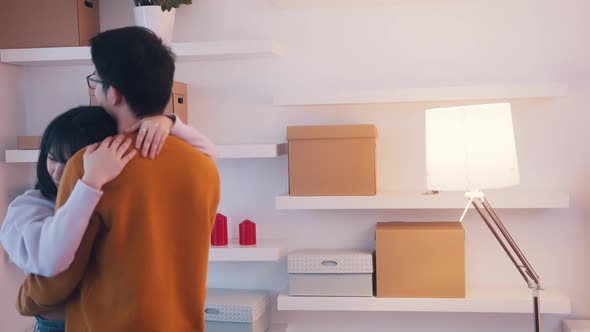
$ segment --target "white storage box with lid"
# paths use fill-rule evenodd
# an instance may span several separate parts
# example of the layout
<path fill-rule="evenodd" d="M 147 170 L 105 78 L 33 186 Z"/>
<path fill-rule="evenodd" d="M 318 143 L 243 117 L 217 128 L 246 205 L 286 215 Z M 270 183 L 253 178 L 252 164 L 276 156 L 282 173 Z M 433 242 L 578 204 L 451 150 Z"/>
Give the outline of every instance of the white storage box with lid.
<path fill-rule="evenodd" d="M 373 296 L 373 274 L 374 270 L 373 261 L 373 252 L 365 250 L 327 250 L 295 250 L 288 255 L 289 289 L 289 296 L 350 296 L 354 297 Z"/>
<path fill-rule="evenodd" d="M 267 292 L 263 291 L 231 289 L 223 289 L 209 288 L 207 292 L 205 307 L 206 332 L 264 332 L 269 329 L 270 323 L 268 308 L 269 301 Z"/>

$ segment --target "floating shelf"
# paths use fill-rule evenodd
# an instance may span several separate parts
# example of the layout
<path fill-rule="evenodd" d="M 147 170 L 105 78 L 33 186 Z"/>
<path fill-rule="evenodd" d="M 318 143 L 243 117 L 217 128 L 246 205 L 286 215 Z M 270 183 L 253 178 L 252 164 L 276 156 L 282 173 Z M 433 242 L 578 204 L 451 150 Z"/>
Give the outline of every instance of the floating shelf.
<path fill-rule="evenodd" d="M 590 320 L 564 320 L 563 323 L 563 332 L 590 332 Z"/>
<path fill-rule="evenodd" d="M 287 143 L 281 144 L 261 144 L 239 145 L 217 145 L 220 154 L 219 159 L 230 159 L 253 158 L 274 158 L 286 154 L 287 150 Z M 5 150 L 5 163 L 36 163 L 38 159 L 39 150 Z"/>
<path fill-rule="evenodd" d="M 209 261 L 260 261 L 278 261 L 286 254 L 287 248 L 285 241 L 275 240 L 258 240 L 256 246 L 240 246 L 239 241 L 237 239 L 229 241 L 229 245 L 224 247 L 210 247 Z"/>
<path fill-rule="evenodd" d="M 288 325 L 286 324 L 273 324 L 268 331 L 269 332 L 286 332 L 287 330 Z"/>
<path fill-rule="evenodd" d="M 39 154 L 39 150 L 5 150 L 5 163 L 36 163 L 38 159 Z"/>
<path fill-rule="evenodd" d="M 463 299 L 427 298 L 422 299 L 416 298 L 387 298 L 365 297 L 292 297 L 283 293 L 278 296 L 278 310 L 305 311 L 370 311 L 393 312 L 454 312 L 477 313 L 532 313 L 533 307 L 531 292 L 526 287 L 522 289 L 509 290 L 495 289 L 479 289 L 467 290 L 467 296 Z M 541 313 L 546 314 L 571 314 L 571 300 L 566 296 L 548 291 L 541 291 Z"/>
<path fill-rule="evenodd" d="M 284 195 L 276 197 L 276 208 L 281 210 L 292 209 L 325 210 L 350 209 L 462 209 L 468 204 L 463 192 L 449 192 L 434 194 L 424 194 L 416 192 L 393 192 L 391 193 L 381 193 L 375 196 L 292 196 Z M 500 209 L 528 209 L 551 208 L 569 208 L 570 204 L 569 194 L 557 191 L 537 190 L 491 190 L 485 192 L 488 199 L 493 208 Z"/>
<path fill-rule="evenodd" d="M 176 54 L 177 61 L 223 60 L 230 59 L 244 59 L 277 56 L 281 54 L 280 46 L 276 42 L 269 40 L 244 40 L 240 41 L 223 41 L 180 43 L 175 43 L 171 44 L 172 51 Z M 5 49 L 0 50 L 0 62 L 19 65 L 34 66 L 61 65 L 91 65 L 90 47 L 58 47 L 56 48 Z"/>
<path fill-rule="evenodd" d="M 394 0 L 272 0 L 277 6 L 289 8 L 303 8 L 307 7 L 314 8 L 324 8 L 347 7 L 367 7 L 380 5 L 395 4 Z"/>
<path fill-rule="evenodd" d="M 218 146 L 219 154 L 219 159 L 228 159 L 251 158 L 273 158 L 287 154 L 287 146 L 286 142 L 281 144 L 261 144 L 239 145 L 222 145 Z"/>
<path fill-rule="evenodd" d="M 568 83 L 550 83 L 545 84 L 498 85 L 480 86 L 456 86 L 429 88 L 415 88 L 380 90 L 356 90 L 326 91 L 322 90 L 288 93 L 276 96 L 274 100 L 274 105 L 281 106 L 324 105 L 349 104 L 390 103 L 413 102 L 449 101 L 474 100 L 507 99 L 538 98 L 562 97 L 568 95 Z"/>

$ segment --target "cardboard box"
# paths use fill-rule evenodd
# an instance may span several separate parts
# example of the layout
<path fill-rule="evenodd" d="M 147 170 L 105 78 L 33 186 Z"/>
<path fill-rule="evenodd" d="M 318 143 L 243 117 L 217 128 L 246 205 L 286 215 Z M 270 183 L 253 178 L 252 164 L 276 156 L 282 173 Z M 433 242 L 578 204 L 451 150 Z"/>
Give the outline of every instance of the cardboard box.
<path fill-rule="evenodd" d="M 89 40 L 100 31 L 99 18 L 99 0 L 54 0 L 50 1 L 3 1 L 0 12 L 0 49 L 21 48 L 62 47 L 77 46 L 89 46 Z"/>
<path fill-rule="evenodd" d="M 209 288 L 207 292 L 205 307 L 205 332 L 266 332 L 270 326 L 269 303 L 269 299 L 268 295 L 265 291 L 261 291 L 230 289 L 221 289 Z"/>
<path fill-rule="evenodd" d="M 292 126 L 287 128 L 289 168 L 289 195 L 294 196 L 368 196 L 376 194 L 376 144 L 377 130 L 374 125 L 343 125 L 341 126 Z"/>
<path fill-rule="evenodd" d="M 164 114 L 174 114 L 180 118 L 184 123 L 188 124 L 188 99 L 187 86 L 185 83 L 174 81 L 172 89 L 172 94 L 171 99 L 165 109 Z"/>
<path fill-rule="evenodd" d="M 376 224 L 376 297 L 427 298 L 465 298 L 465 252 L 464 229 L 460 222 L 388 222 Z"/>
<path fill-rule="evenodd" d="M 165 109 L 164 114 L 174 114 L 180 118 L 185 124 L 188 124 L 188 101 L 187 86 L 185 83 L 174 81 L 172 89 L 172 95 L 170 100 L 168 104 Z M 90 98 L 90 105 L 96 105 L 96 101 L 95 92 L 93 89 L 88 89 L 89 94 Z"/>
<path fill-rule="evenodd" d="M 40 149 L 41 142 L 42 138 L 42 136 L 17 136 L 17 149 L 22 150 L 35 150 Z"/>
<path fill-rule="evenodd" d="M 90 89 L 89 87 L 88 92 L 90 101 L 90 106 L 96 106 L 97 104 L 95 93 L 95 89 Z"/>
<path fill-rule="evenodd" d="M 335 296 L 370 297 L 374 295 L 373 286 L 373 276 L 374 268 L 372 251 L 360 250 L 296 250 L 288 254 L 289 292 L 289 296 Z"/>

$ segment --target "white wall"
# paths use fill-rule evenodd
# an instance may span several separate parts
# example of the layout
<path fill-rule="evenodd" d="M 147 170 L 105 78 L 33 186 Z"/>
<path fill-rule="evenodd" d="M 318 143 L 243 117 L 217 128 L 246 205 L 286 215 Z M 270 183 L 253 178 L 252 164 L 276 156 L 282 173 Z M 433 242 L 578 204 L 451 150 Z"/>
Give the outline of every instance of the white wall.
<path fill-rule="evenodd" d="M 572 298 L 574 317 L 590 317 L 588 251 L 590 192 L 587 188 L 590 158 L 585 149 L 588 138 L 586 126 L 590 119 L 585 109 L 590 97 L 590 24 L 585 16 L 590 6 L 587 0 L 524 0 L 376 1 L 368 1 L 365 7 L 346 0 L 346 6 L 332 5 L 337 1 L 319 0 L 305 3 L 332 4 L 323 8 L 304 7 L 281 8 L 269 0 L 200 0 L 178 11 L 175 41 L 188 41 L 274 38 L 285 47 L 285 56 L 275 59 L 183 63 L 178 65 L 177 79 L 190 83 L 189 98 L 190 122 L 219 143 L 284 142 L 286 125 L 372 123 L 379 127 L 379 184 L 382 189 L 424 189 L 424 108 L 454 103 L 413 103 L 281 108 L 271 106 L 274 93 L 347 89 L 430 87 L 453 85 L 527 83 L 562 81 L 570 83 L 570 95 L 565 98 L 512 101 L 515 127 L 523 187 L 559 189 L 573 193 L 571 210 L 512 210 L 499 212 L 548 288 L 561 290 Z M 286 157 L 272 160 L 219 161 L 222 178 L 222 213 L 228 215 L 235 235 L 238 223 L 247 218 L 258 223 L 259 237 L 287 238 L 290 249 L 309 247 L 342 248 L 372 248 L 374 226 L 377 221 L 410 220 L 454 220 L 461 211 L 276 211 L 273 197 L 288 190 Z M 309 313 L 282 312 L 274 314 L 274 321 L 286 321 L 294 332 L 337 331 L 500 331 L 516 332 L 530 329 L 530 315 L 431 314 L 395 313 Z M 71 106 L 87 101 L 83 78 L 90 67 L 36 68 L 23 70 L 25 84 L 36 92 L 25 100 L 26 133 L 40 133 L 51 117 Z M 466 217 L 467 251 L 467 283 L 471 286 L 499 286 L 524 287 L 520 277 L 480 220 L 472 212 Z M 286 263 L 211 263 L 209 285 L 213 287 L 261 288 L 279 291 L 287 286 Z M 132 23 L 132 1 L 103 0 L 101 10 L 103 30 Z M 545 316 L 545 331 L 557 332 L 561 316 Z"/>
<path fill-rule="evenodd" d="M 24 92 L 23 75 L 17 67 L 0 64 L 0 150 L 2 154 L 0 158 L 0 220 L 4 219 L 7 206 L 15 196 L 27 189 L 33 179 L 32 165 L 20 166 L 13 164 L 5 164 L 3 151 L 15 147 L 16 143 L 16 137 L 24 126 Z M 23 275 L 7 258 L 1 245 L 0 248 L 0 331 L 23 331 L 27 328 L 32 326 L 32 319 L 19 317 L 16 311 L 16 297 Z"/>

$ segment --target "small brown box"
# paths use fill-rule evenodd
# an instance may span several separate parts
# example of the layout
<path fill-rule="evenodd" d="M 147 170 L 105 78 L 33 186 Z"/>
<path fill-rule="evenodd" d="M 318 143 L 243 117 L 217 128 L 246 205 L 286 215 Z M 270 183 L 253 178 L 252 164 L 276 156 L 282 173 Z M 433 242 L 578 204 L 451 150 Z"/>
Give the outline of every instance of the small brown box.
<path fill-rule="evenodd" d="M 377 130 L 374 125 L 342 125 L 340 126 L 293 126 L 287 128 L 289 168 L 289 195 L 294 196 L 370 196 L 376 194 L 376 144 Z"/>
<path fill-rule="evenodd" d="M 95 93 L 95 89 L 90 89 L 89 87 L 88 91 L 90 99 L 90 106 L 96 106 L 97 104 Z"/>
<path fill-rule="evenodd" d="M 15 48 L 67 47 L 72 46 L 89 46 L 89 40 L 100 31 L 99 20 L 99 0 L 59 0 L 45 1 L 39 0 L 37 1 L 2 1 L 0 13 L 0 48 L 6 49 Z"/>
<path fill-rule="evenodd" d="M 419 298 L 465 298 L 465 251 L 464 230 L 461 222 L 386 222 L 377 224 L 376 231 L 376 297 Z"/>
<path fill-rule="evenodd" d="M 22 150 L 35 150 L 40 149 L 41 142 L 42 138 L 42 136 L 17 136 L 17 149 Z"/>
<path fill-rule="evenodd" d="M 188 123 L 188 101 L 187 86 L 185 83 L 174 81 L 172 89 L 172 95 L 170 100 L 165 109 L 164 114 L 174 114 L 177 116 L 186 124 Z M 89 94 L 90 98 L 90 105 L 96 105 L 95 89 L 88 89 Z"/>
<path fill-rule="evenodd" d="M 184 123 L 188 123 L 188 101 L 187 86 L 185 83 L 174 81 L 172 89 L 172 95 L 170 100 L 167 106 L 166 106 L 164 114 L 174 114 L 180 118 Z"/>

